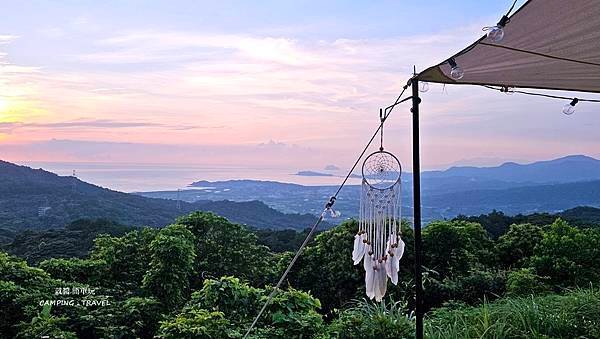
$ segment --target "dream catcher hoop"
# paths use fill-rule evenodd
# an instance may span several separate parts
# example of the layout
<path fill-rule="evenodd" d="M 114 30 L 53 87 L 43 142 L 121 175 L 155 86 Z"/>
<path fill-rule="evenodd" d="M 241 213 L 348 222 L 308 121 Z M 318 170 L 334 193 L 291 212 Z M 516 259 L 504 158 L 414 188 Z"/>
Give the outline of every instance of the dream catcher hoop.
<path fill-rule="evenodd" d="M 366 293 L 369 298 L 381 301 L 386 292 L 388 278 L 396 285 L 398 281 L 399 261 L 403 254 L 405 245 L 401 238 L 401 182 L 402 166 L 397 157 L 383 148 L 383 120 L 382 118 L 381 133 L 381 146 L 379 150 L 370 154 L 365 160 L 362 166 L 362 179 L 359 218 L 359 229 L 355 237 L 352 258 L 356 266 L 362 259 L 365 272 L 365 283 Z"/>

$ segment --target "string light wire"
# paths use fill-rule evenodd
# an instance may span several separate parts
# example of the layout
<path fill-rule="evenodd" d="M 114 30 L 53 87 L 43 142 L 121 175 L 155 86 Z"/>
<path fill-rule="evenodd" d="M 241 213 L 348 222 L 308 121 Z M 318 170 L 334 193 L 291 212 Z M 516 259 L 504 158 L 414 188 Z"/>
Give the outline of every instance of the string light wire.
<path fill-rule="evenodd" d="M 542 93 L 531 92 L 520 90 L 515 90 L 511 88 L 513 87 L 507 86 L 503 86 L 497 87 L 486 85 L 479 85 L 481 86 L 490 89 L 499 91 L 505 93 L 509 92 L 514 93 L 526 95 L 543 97 L 548 98 L 564 100 L 572 100 L 575 98 L 573 97 L 561 96 Z M 600 103 L 600 99 L 587 99 L 577 98 L 579 103 L 580 102 Z"/>

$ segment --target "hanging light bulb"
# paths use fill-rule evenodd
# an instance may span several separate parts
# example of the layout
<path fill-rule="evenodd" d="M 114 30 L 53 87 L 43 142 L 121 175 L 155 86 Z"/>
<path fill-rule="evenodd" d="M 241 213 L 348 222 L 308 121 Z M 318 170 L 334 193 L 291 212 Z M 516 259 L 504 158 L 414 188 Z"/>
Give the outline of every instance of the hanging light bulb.
<path fill-rule="evenodd" d="M 448 62 L 451 68 L 451 70 L 450 74 L 453 79 L 458 80 L 462 79 L 464 76 L 464 70 L 459 66 L 457 64 L 454 58 L 449 58 Z"/>
<path fill-rule="evenodd" d="M 488 30 L 487 36 L 489 40 L 495 43 L 497 43 L 503 40 L 505 34 L 503 28 L 497 25 L 498 26 L 488 27 L 487 26 Z"/>
<path fill-rule="evenodd" d="M 505 14 L 497 24 L 496 26 L 490 27 L 484 27 L 483 30 L 488 32 L 487 34 L 487 38 L 491 41 L 495 43 L 501 42 L 504 38 L 505 34 L 504 28 L 510 20 Z"/>
<path fill-rule="evenodd" d="M 419 91 L 424 93 L 429 91 L 429 83 L 424 81 L 420 81 L 422 82 L 419 82 Z"/>
<path fill-rule="evenodd" d="M 571 115 L 575 113 L 575 106 L 578 102 L 579 100 L 576 98 L 575 98 L 569 103 L 564 105 L 562 111 L 563 113 L 567 115 Z"/>
<path fill-rule="evenodd" d="M 513 95 L 515 91 L 514 87 L 505 86 L 501 88 L 500 91 L 508 95 Z"/>

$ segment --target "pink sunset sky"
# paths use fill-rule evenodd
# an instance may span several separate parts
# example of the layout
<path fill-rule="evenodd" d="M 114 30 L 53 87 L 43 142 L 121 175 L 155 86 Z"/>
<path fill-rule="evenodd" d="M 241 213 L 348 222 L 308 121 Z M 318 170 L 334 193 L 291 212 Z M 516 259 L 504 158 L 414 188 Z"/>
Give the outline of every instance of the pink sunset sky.
<path fill-rule="evenodd" d="M 13 16 L 0 24 L 0 159 L 10 161 L 178 163 L 208 165 L 278 166 L 283 168 L 320 169 L 331 163 L 343 168 L 350 165 L 378 123 L 378 109 L 392 103 L 411 73 L 414 64 L 420 70 L 446 58 L 481 35 L 481 27 L 495 22 L 508 3 L 478 4 L 474 1 L 454 2 L 454 9 L 431 5 L 427 11 L 409 6 L 387 9 L 389 2 L 377 2 L 348 6 L 336 1 L 321 8 L 318 2 L 262 3 L 253 8 L 236 1 L 214 4 L 181 1 L 175 7 L 159 0 L 151 5 L 125 5 L 119 2 L 67 2 L 61 6 L 44 2 L 14 3 L 2 11 Z M 600 105 L 579 104 L 575 116 L 561 115 L 563 101 L 515 95 L 510 96 L 477 87 L 431 85 L 429 92 L 423 93 L 422 118 L 423 168 L 442 168 L 452 164 L 494 165 L 506 161 L 534 161 L 578 153 L 600 158 Z M 392 115 L 386 128 L 386 146 L 410 168 L 410 107 L 401 105 Z M 568 96 L 597 97 L 591 94 L 568 94 Z M 413 15 L 421 10 L 423 16 L 418 22 Z"/>

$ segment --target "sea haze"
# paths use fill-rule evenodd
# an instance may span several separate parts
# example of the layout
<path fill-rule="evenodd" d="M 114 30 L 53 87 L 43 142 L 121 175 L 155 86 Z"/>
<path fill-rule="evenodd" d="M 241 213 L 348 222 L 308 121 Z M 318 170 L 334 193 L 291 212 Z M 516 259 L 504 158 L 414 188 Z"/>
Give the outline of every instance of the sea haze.
<path fill-rule="evenodd" d="M 64 176 L 72 175 L 74 169 L 79 179 L 104 187 L 123 192 L 133 192 L 175 190 L 188 187 L 191 183 L 199 180 L 218 181 L 237 179 L 266 180 L 305 185 L 337 185 L 342 181 L 341 173 L 332 173 L 328 176 L 311 176 L 299 175 L 297 169 L 275 168 L 251 168 L 245 167 L 168 164 L 113 163 L 66 162 L 19 162 L 19 164 L 35 168 L 40 168 Z M 350 183 L 358 183 L 357 179 L 353 178 Z"/>
<path fill-rule="evenodd" d="M 521 165 L 513 163 L 508 163 L 495 167 L 453 167 L 444 171 L 425 171 L 422 176 L 423 215 L 425 220 L 451 218 L 460 214 L 473 215 L 490 212 L 495 209 L 511 214 L 543 212 L 556 212 L 582 205 L 600 206 L 600 161 L 587 156 L 570 156 L 552 160 Z M 318 214 L 322 209 L 323 203 L 335 190 L 335 186 L 318 185 L 306 186 L 269 181 L 241 180 L 209 181 L 203 180 L 191 184 L 195 189 L 147 192 L 141 194 L 148 197 L 178 199 L 190 202 L 201 200 L 229 200 L 236 201 L 259 200 L 274 208 L 287 213 L 307 213 Z M 335 207 L 346 217 L 355 217 L 358 210 L 359 198 L 359 188 L 355 179 L 342 190 Z M 412 176 L 405 173 L 403 177 L 402 200 L 403 216 L 412 216 Z M 319 178 L 319 172 L 312 171 L 305 177 L 312 178 Z M 333 178 L 324 173 L 322 178 Z M 306 171 L 298 173 L 306 175 Z"/>
<path fill-rule="evenodd" d="M 343 178 L 343 170 L 331 170 L 307 169 L 295 170 L 274 168 L 206 167 L 191 165 L 119 164 L 93 163 L 34 163 L 29 165 L 35 168 L 40 167 L 61 175 L 70 175 L 74 169 L 81 180 L 120 191 L 133 192 L 146 197 L 180 200 L 190 203 L 227 200 L 239 202 L 258 200 L 281 212 L 318 214 Z M 527 164 L 506 163 L 495 167 L 452 167 L 443 171 L 427 171 L 422 174 L 423 215 L 425 220 L 455 217 L 460 214 L 475 215 L 499 209 L 509 214 L 543 212 L 556 212 L 582 205 L 600 206 L 600 161 L 586 156 L 577 155 Z M 359 176 L 353 176 L 339 196 L 335 207 L 346 217 L 355 217 L 359 202 Z M 412 175 L 404 172 L 402 195 L 403 216 L 412 217 Z"/>

